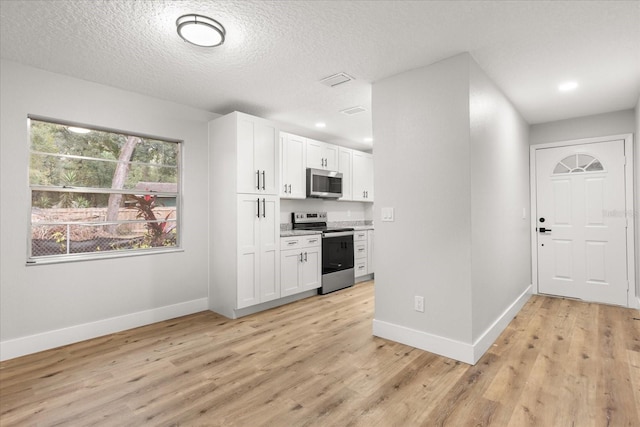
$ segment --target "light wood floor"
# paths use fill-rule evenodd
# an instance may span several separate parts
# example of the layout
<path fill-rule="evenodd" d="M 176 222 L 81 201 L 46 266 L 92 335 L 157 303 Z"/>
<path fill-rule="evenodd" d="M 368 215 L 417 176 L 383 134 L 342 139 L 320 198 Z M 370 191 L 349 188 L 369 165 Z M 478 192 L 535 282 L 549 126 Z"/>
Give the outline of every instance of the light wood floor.
<path fill-rule="evenodd" d="M 367 282 L 334 294 L 316 297 L 232 322 L 208 311 L 0 363 L 0 424 L 4 426 L 22 425 L 191 426 L 486 426 L 640 426 L 640 315 L 639 311 L 538 296 L 534 296 L 475 367 L 372 336 L 373 282 Z"/>

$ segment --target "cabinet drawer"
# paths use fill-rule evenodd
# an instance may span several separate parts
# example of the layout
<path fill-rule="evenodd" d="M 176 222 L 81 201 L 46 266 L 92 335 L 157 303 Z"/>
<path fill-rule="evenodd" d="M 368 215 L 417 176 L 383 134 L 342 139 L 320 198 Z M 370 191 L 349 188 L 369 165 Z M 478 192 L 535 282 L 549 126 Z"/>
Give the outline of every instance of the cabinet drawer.
<path fill-rule="evenodd" d="M 360 241 L 366 241 L 367 239 L 367 234 L 368 234 L 367 230 L 363 230 L 361 231 L 356 231 L 354 234 L 354 240 L 355 242 Z"/>
<path fill-rule="evenodd" d="M 280 249 L 282 250 L 286 250 L 291 248 L 295 248 L 302 247 L 303 245 L 303 237 L 305 236 L 296 236 L 294 237 L 287 237 L 281 238 L 280 243 Z"/>
<path fill-rule="evenodd" d="M 365 241 L 363 242 L 355 242 L 354 245 L 354 256 L 355 260 L 363 258 L 366 259 L 367 257 L 367 242 Z"/>
<path fill-rule="evenodd" d="M 322 239 L 321 235 L 312 235 L 308 236 L 303 236 L 302 238 L 303 242 L 303 246 L 307 247 L 311 247 L 320 246 L 321 244 L 321 239 Z"/>
<path fill-rule="evenodd" d="M 355 271 L 354 276 L 357 277 L 362 276 L 368 274 L 368 270 L 367 261 L 366 259 L 362 259 L 360 260 L 356 260 L 354 267 Z"/>
<path fill-rule="evenodd" d="M 282 237 L 280 241 L 280 249 L 284 250 L 296 248 L 312 247 L 321 246 L 321 235 L 309 235 L 286 237 Z"/>

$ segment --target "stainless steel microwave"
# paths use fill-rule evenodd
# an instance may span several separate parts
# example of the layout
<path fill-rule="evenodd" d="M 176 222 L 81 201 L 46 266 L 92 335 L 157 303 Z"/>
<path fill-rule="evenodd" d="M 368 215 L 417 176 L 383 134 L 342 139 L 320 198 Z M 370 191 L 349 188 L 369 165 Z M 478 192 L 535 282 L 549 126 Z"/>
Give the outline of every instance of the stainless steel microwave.
<path fill-rule="evenodd" d="M 322 198 L 338 198 L 342 197 L 343 174 L 341 172 L 324 170 L 320 169 L 307 168 L 306 179 L 306 193 L 307 197 Z"/>

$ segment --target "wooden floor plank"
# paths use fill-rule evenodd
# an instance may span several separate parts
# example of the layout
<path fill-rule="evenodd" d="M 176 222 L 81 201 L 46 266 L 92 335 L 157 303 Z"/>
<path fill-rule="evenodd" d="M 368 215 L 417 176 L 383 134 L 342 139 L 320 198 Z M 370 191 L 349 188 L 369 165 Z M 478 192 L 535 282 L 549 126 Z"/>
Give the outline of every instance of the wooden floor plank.
<path fill-rule="evenodd" d="M 394 342 L 371 336 L 374 303 L 373 282 L 366 282 L 335 293 L 311 298 L 233 321 L 208 311 L 162 322 L 0 363 L 0 426 L 42 425 L 87 426 L 195 425 L 214 426 L 504 426 L 640 426 L 640 320 L 639 311 L 534 295 L 475 367 Z"/>

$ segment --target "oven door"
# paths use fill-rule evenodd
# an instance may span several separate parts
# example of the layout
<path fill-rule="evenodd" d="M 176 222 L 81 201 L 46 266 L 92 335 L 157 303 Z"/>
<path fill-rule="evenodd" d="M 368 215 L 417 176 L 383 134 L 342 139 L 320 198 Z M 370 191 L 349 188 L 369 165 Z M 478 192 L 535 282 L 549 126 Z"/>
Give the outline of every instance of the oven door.
<path fill-rule="evenodd" d="M 354 247 L 353 232 L 337 232 L 333 233 L 324 233 L 322 241 L 322 275 L 354 268 Z"/>

